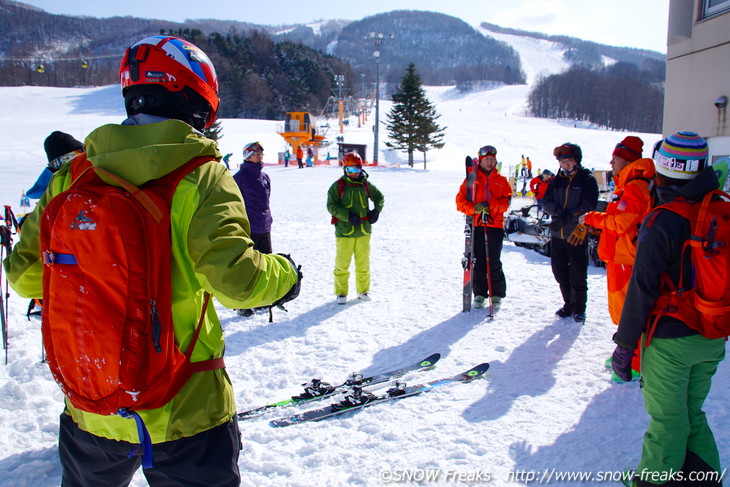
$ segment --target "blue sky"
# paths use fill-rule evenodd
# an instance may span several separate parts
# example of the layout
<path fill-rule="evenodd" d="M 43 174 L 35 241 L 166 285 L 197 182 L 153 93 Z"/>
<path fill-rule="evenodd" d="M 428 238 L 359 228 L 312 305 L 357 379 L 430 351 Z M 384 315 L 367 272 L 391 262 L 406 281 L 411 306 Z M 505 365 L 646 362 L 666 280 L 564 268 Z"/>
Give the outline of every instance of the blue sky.
<path fill-rule="evenodd" d="M 666 52 L 668 0 L 613 0 L 609 2 L 588 0 L 373 0 L 352 2 L 325 0 L 310 1 L 278 0 L 261 3 L 248 0 L 208 0 L 204 2 L 188 0 L 166 1 L 133 0 L 115 1 L 83 0 L 28 0 L 23 1 L 51 13 L 99 17 L 130 16 L 178 21 L 201 18 L 230 19 L 270 25 L 304 23 L 324 19 L 340 19 L 357 20 L 370 15 L 393 10 L 428 10 L 455 16 L 474 26 L 484 21 L 507 27 L 512 27 L 558 35 L 567 35 L 611 45 L 634 47 Z"/>

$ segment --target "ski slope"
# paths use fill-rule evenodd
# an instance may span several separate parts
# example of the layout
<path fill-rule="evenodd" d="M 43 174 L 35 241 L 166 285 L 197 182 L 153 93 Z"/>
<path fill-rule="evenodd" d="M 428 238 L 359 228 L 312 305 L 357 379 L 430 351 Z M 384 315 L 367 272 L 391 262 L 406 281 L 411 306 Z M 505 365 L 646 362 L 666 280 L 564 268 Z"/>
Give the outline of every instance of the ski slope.
<path fill-rule="evenodd" d="M 267 421 L 288 413 L 283 411 L 240 423 L 244 446 L 239 463 L 243 486 L 374 486 L 400 481 L 408 485 L 447 485 L 465 479 L 461 484 L 526 485 L 544 475 L 555 485 L 588 485 L 639 463 L 642 436 L 648 422 L 637 383 L 613 384 L 603 362 L 615 348 L 610 339 L 616 328 L 608 318 L 604 269 L 590 267 L 587 320 L 583 326 L 553 316 L 562 303 L 547 257 L 506 243 L 502 257 L 507 278 L 507 297 L 493 322 L 481 311 L 461 313 L 463 216 L 456 212 L 454 198 L 463 177 L 463 159 L 488 143 L 497 146 L 504 173 L 525 154 L 538 167 L 558 171 L 552 148 L 568 140 L 583 146 L 586 167 L 608 170 L 611 150 L 627 133 L 582 128 L 523 115 L 527 86 L 507 86 L 464 95 L 451 88 L 429 88 L 429 95 L 442 115 L 440 123 L 447 127 L 444 149 L 428 153 L 427 171 L 416 156 L 416 168 L 404 167 L 405 155 L 386 151 L 381 154 L 382 167 L 369 168 L 370 180 L 385 194 L 385 207 L 372 235 L 372 302 L 365 303 L 352 299 L 344 307 L 333 302 L 334 233 L 325 206 L 327 188 L 342 174 L 338 167 L 266 167 L 272 181 L 273 243 L 275 251 L 291 253 L 304 272 L 300 297 L 288 305 L 288 312 L 275 311 L 273 324 L 264 316 L 242 318 L 216 304 L 227 342 L 226 360 L 240 411 L 283 399 L 301 391 L 300 384 L 314 377 L 338 384 L 351 372 L 378 373 L 410 363 L 437 351 L 443 355 L 435 369 L 404 378 L 408 384 L 450 376 L 486 360 L 492 364 L 487 378 L 343 415 L 326 421 L 273 429 Z M 27 301 L 10 292 L 10 364 L 0 367 L 0 486 L 52 487 L 61 483 L 56 444 L 63 396 L 40 359 L 40 322 L 25 319 Z M 95 88 L 0 88 L 5 110 L 0 113 L 4 155 L 0 162 L 0 201 L 17 210 L 21 191 L 30 187 L 45 165 L 42 141 L 52 130 L 62 130 L 82 139 L 97 125 L 120 122 L 124 117 L 118 86 Z M 264 160 L 272 162 L 284 146 L 273 121 L 223 120 L 222 153 L 232 152 L 234 166 L 241 162 L 242 144 L 258 139 L 266 149 Z M 730 463 L 730 370 L 722 363 L 705 406 L 725 467 Z M 372 127 L 349 124 L 344 140 L 372 144 Z M 556 480 L 563 474 L 591 475 L 593 480 Z M 638 134 L 650 148 L 659 134 Z M 147 485 L 140 472 L 131 485 Z M 529 202 L 515 198 L 513 208 Z"/>

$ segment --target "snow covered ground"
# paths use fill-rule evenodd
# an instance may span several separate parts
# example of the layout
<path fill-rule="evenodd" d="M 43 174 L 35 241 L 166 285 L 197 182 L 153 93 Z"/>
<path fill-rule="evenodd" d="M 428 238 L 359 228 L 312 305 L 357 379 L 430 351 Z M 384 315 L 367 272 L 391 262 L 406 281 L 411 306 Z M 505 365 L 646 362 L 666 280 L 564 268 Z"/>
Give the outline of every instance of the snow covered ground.
<path fill-rule="evenodd" d="M 551 149 L 568 140 L 582 145 L 587 168 L 608 169 L 612 148 L 627 134 L 586 128 L 523 116 L 527 86 L 512 86 L 464 95 L 446 87 L 428 90 L 447 128 L 445 149 L 429 153 L 428 169 L 403 167 L 404 155 L 384 152 L 380 159 L 389 166 L 368 169 L 372 182 L 385 193 L 385 207 L 372 239 L 372 301 L 366 304 L 353 299 L 344 307 L 333 302 L 334 233 L 325 206 L 327 188 L 342 172 L 336 167 L 295 168 L 267 167 L 272 179 L 273 243 L 276 252 L 289 252 L 304 269 L 301 297 L 289 304 L 289 312 L 275 311 L 273 324 L 264 315 L 245 319 L 218 305 L 227 344 L 226 360 L 240 411 L 300 393 L 300 384 L 314 377 L 340 383 L 351 372 L 377 373 L 441 352 L 442 358 L 434 370 L 406 376 L 408 384 L 450 375 L 487 360 L 492 366 L 486 379 L 347 414 L 327 421 L 272 430 L 267 421 L 287 413 L 282 411 L 241 423 L 244 447 L 240 461 L 244 486 L 379 485 L 400 482 L 410 485 L 526 485 L 541 478 L 555 485 L 589 485 L 637 464 L 647 421 L 638 384 L 613 384 L 603 362 L 614 348 L 610 338 L 616 329 L 608 317 L 604 270 L 590 266 L 587 320 L 583 327 L 552 314 L 562 303 L 546 257 L 506 243 L 502 255 L 509 293 L 494 321 L 487 321 L 485 311 L 461 312 L 463 217 L 455 211 L 454 197 L 463 177 L 463 159 L 487 143 L 497 146 L 504 170 L 525 155 L 538 167 L 558 170 Z M 55 443 L 63 397 L 40 359 L 40 322 L 25 320 L 26 301 L 10 292 L 10 364 L 0 367 L 0 486 L 53 486 L 61 483 Z M 4 109 L 0 114 L 4 156 L 0 161 L 0 201 L 17 210 L 21 191 L 30 187 L 44 166 L 43 140 L 52 130 L 64 130 L 81 139 L 96 126 L 124 119 L 118 86 L 95 88 L 0 88 Z M 265 160 L 272 161 L 284 145 L 275 131 L 276 121 L 223 120 L 222 152 L 231 152 L 237 165 L 243 143 L 259 139 L 266 149 Z M 730 400 L 728 365 L 722 364 L 705 407 L 726 467 L 730 464 Z M 344 135 L 347 142 L 373 143 L 370 125 L 359 129 L 352 123 Z M 592 475 L 593 480 L 556 480 L 562 474 Z M 639 134 L 649 148 L 660 135 Z M 140 473 L 131 485 L 147 485 Z M 528 201 L 515 199 L 512 207 L 520 207 Z"/>

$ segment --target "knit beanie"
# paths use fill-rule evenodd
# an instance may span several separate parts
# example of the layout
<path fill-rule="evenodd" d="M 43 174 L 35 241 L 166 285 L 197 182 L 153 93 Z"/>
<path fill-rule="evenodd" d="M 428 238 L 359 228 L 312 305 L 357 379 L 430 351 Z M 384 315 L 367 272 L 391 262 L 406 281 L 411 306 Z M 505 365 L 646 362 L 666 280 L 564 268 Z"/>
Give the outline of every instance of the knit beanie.
<path fill-rule="evenodd" d="M 83 150 L 83 144 L 70 135 L 59 131 L 54 131 L 44 140 L 44 148 L 47 155 L 48 163 L 59 157 L 76 150 Z"/>
<path fill-rule="evenodd" d="M 627 136 L 620 143 L 616 145 L 612 155 L 620 157 L 630 163 L 641 158 L 643 149 L 643 142 L 640 138 L 633 136 Z"/>
<path fill-rule="evenodd" d="M 666 137 L 654 155 L 655 166 L 658 173 L 670 178 L 684 180 L 692 179 L 706 167 L 709 153 L 706 141 L 695 132 L 682 131 L 670 135 Z"/>

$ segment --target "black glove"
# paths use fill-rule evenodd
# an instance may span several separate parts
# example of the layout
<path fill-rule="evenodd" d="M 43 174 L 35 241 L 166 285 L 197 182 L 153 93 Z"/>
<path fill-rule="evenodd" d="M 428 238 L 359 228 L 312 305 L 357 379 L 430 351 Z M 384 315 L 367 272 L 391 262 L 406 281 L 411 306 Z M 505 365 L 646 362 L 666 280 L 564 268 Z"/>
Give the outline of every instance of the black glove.
<path fill-rule="evenodd" d="M 358 227 L 361 225 L 362 221 L 360 217 L 354 213 L 350 211 L 348 218 L 349 223 L 353 225 L 354 227 Z"/>
<path fill-rule="evenodd" d="M 371 224 L 372 224 L 378 221 L 380 211 L 373 209 L 368 211 L 368 218 Z"/>
<path fill-rule="evenodd" d="M 276 254 L 286 258 L 290 263 L 297 273 L 297 279 L 290 289 L 282 298 L 275 302 L 274 302 L 272 306 L 280 306 L 287 302 L 288 302 L 297 298 L 300 292 L 301 284 L 301 280 L 303 276 L 301 272 L 301 265 L 297 266 L 290 256 L 289 254 L 282 254 L 280 253 Z"/>
<path fill-rule="evenodd" d="M 618 344 L 612 355 L 612 366 L 613 370 L 620 379 L 626 382 L 631 381 L 632 377 L 632 367 L 631 367 L 634 350 L 628 349 Z"/>
<path fill-rule="evenodd" d="M 553 216 L 550 225 L 550 229 L 554 231 L 558 231 L 566 225 L 570 219 L 570 215 L 565 209 L 561 209 Z"/>

